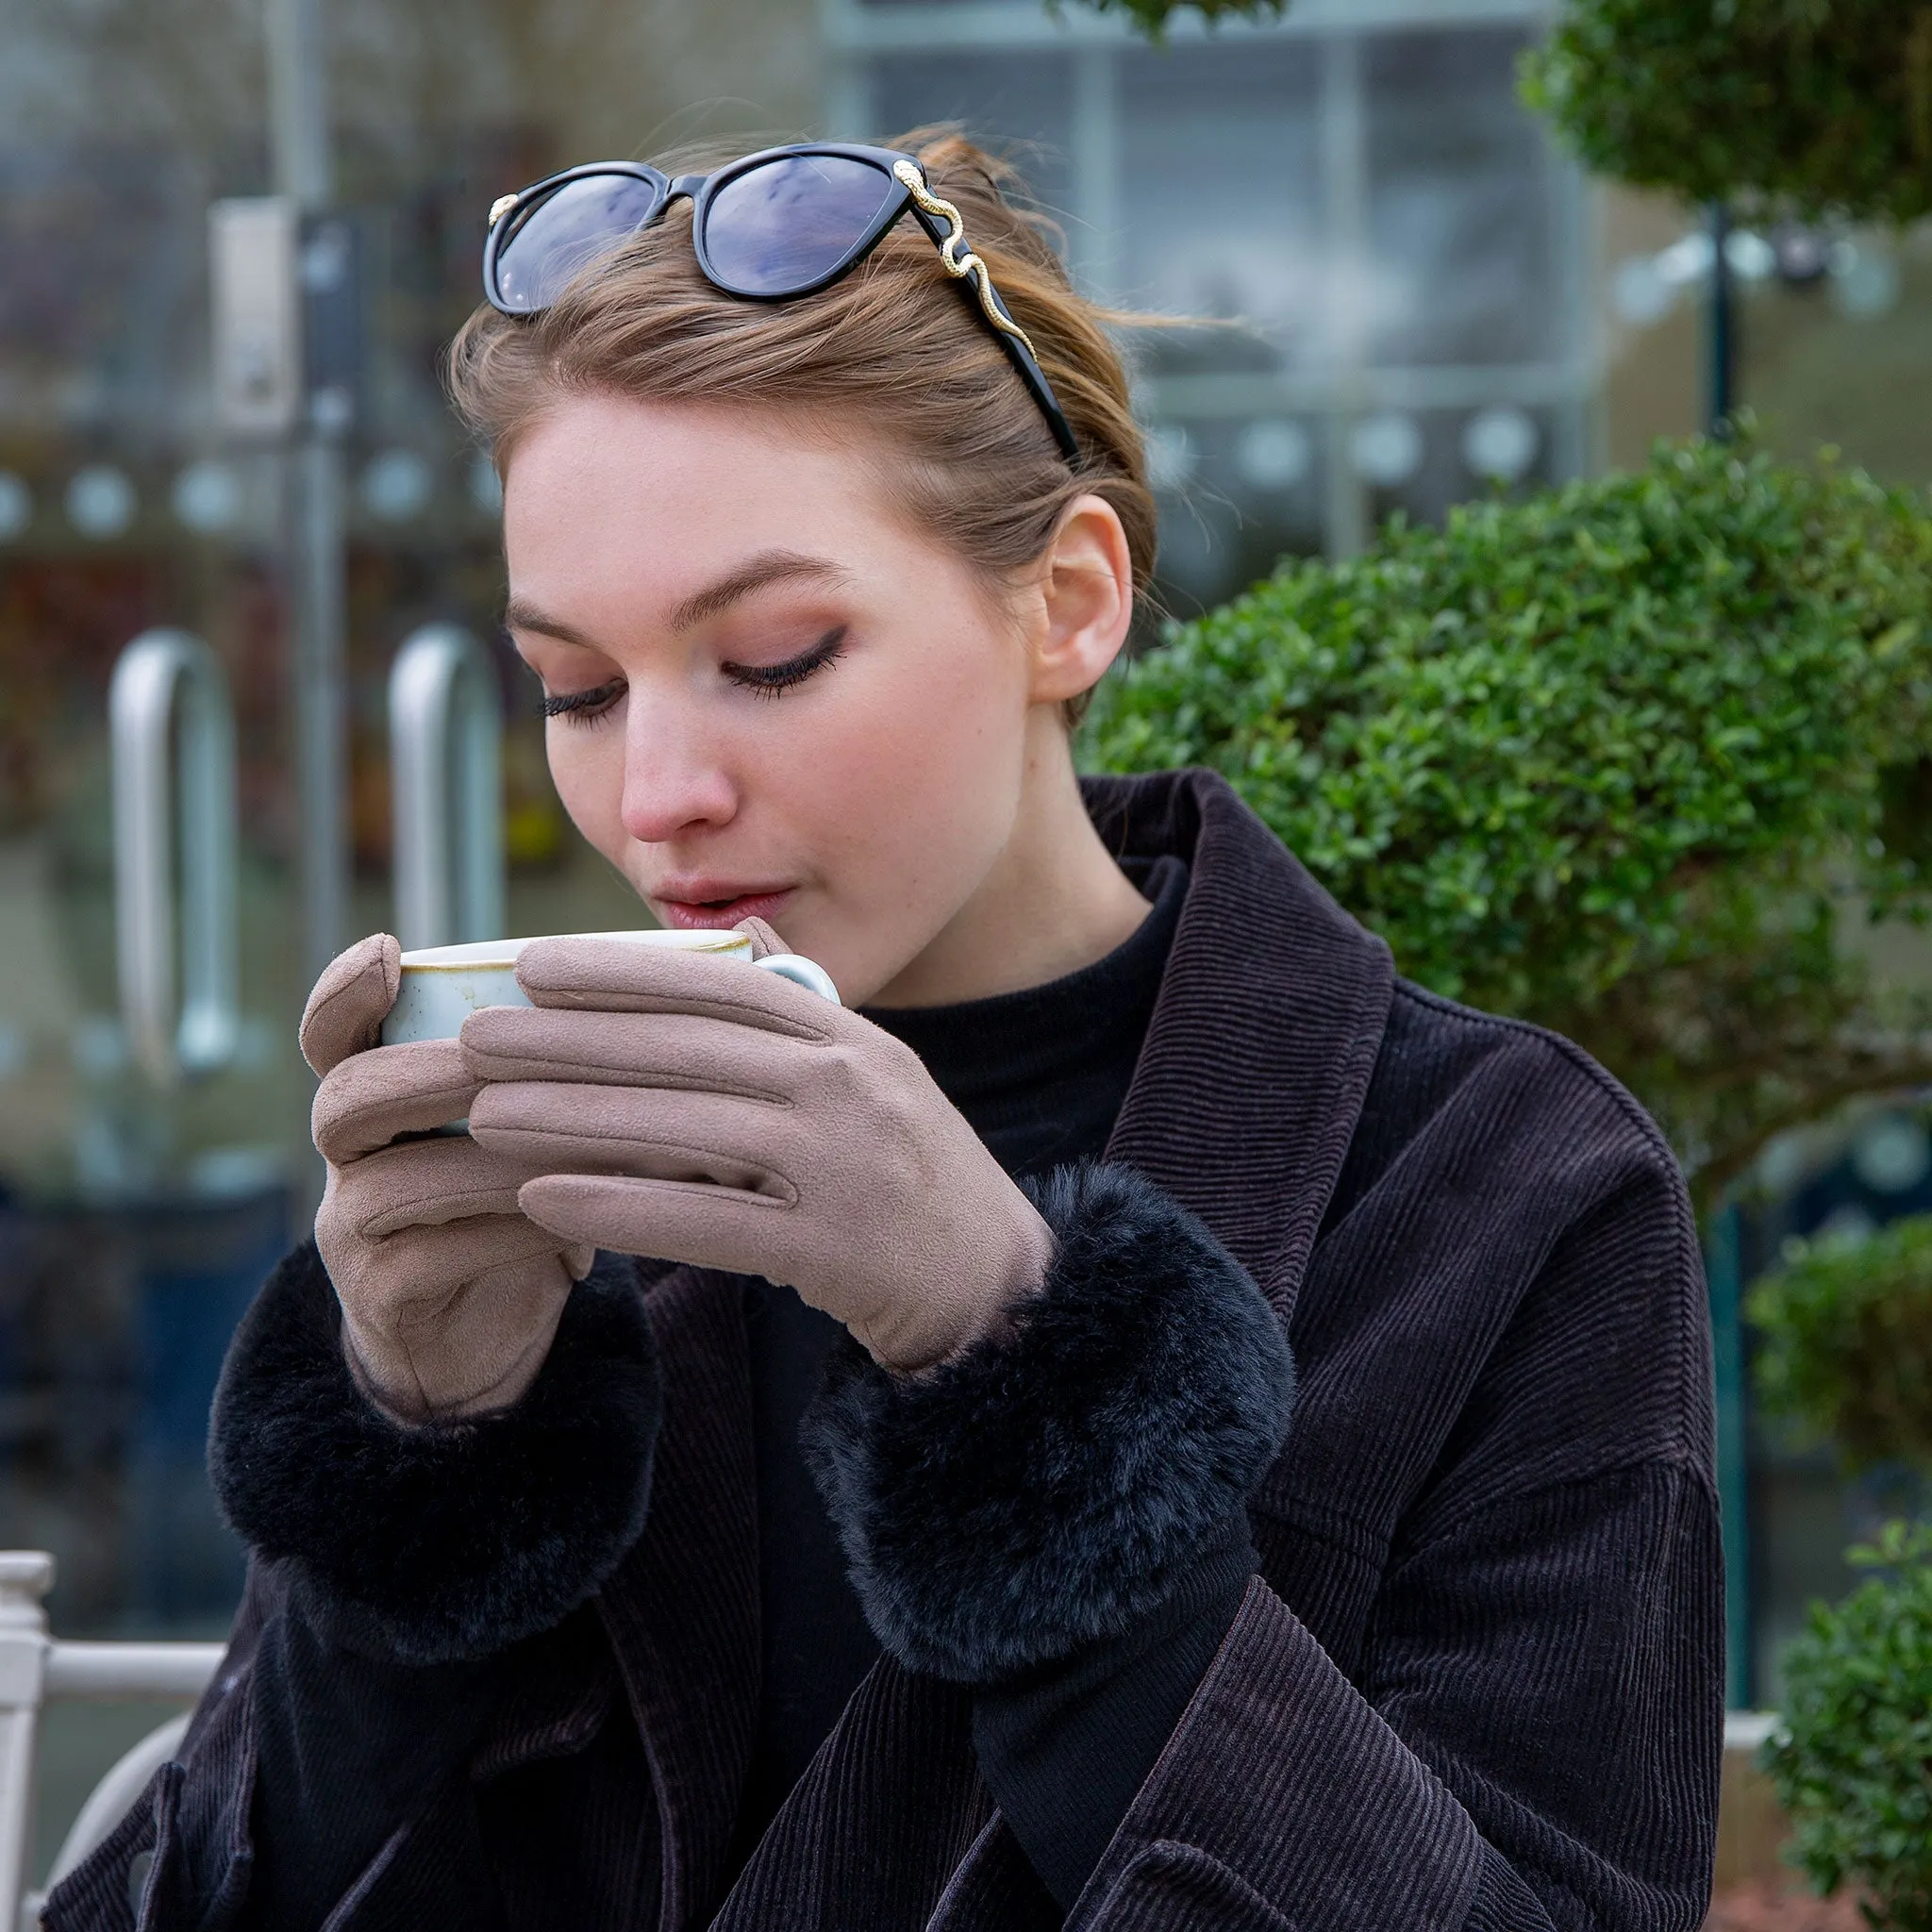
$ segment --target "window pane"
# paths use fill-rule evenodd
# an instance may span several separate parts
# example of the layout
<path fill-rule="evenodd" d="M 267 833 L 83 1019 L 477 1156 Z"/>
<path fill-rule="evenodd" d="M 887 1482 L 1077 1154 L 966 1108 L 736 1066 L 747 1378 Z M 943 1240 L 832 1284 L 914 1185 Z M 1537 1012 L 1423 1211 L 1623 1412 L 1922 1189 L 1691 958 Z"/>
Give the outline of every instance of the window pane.
<path fill-rule="evenodd" d="M 958 122 L 970 137 L 1009 157 L 1020 168 L 1038 204 L 1050 210 L 1064 211 L 1069 208 L 1071 128 L 1070 64 L 1064 57 L 1025 54 L 981 56 L 947 54 L 883 58 L 870 65 L 873 132 L 885 139 L 937 123 Z"/>
<path fill-rule="evenodd" d="M 1160 535 L 1156 576 L 1164 605 L 1183 618 L 1214 605 L 1269 574 L 1284 555 L 1317 553 L 1322 547 L 1323 426 L 1314 417 L 1272 416 L 1252 421 L 1241 418 L 1173 419 L 1155 425 L 1149 432 L 1150 473 L 1159 501 Z"/>
<path fill-rule="evenodd" d="M 1317 123 L 1318 51 L 1307 43 L 1250 44 L 1133 51 L 1121 60 L 1119 89 L 1122 172 L 1119 194 L 1124 244 L 1115 251 L 1121 299 L 1168 313 L 1245 322 L 1253 330 L 1175 333 L 1154 358 L 1157 367 L 1271 369 L 1308 363 L 1321 356 L 1324 302 Z"/>
<path fill-rule="evenodd" d="M 1499 489 L 1535 488 L 1551 481 L 1559 435 L 1554 410 L 1504 404 L 1473 410 L 1387 410 L 1363 417 L 1354 426 L 1350 449 L 1367 492 L 1371 528 L 1378 527 L 1399 511 L 1412 523 L 1440 523 L 1452 505 L 1485 496 Z"/>
<path fill-rule="evenodd" d="M 1368 180 L 1369 359 L 1375 364 L 1488 364 L 1548 358 L 1557 352 L 1559 325 L 1555 225 L 1555 168 L 1542 130 L 1515 94 L 1515 64 L 1524 41 L 1515 32 L 1466 31 L 1366 37 L 1363 45 Z"/>

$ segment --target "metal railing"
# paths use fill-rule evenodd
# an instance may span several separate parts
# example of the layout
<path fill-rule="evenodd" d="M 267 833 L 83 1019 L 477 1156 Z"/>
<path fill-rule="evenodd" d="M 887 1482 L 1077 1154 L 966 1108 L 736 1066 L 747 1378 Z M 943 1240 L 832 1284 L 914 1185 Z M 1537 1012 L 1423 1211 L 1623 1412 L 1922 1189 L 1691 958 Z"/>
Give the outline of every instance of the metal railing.
<path fill-rule="evenodd" d="M 117 955 L 123 1015 L 134 1057 L 155 1080 L 165 1085 L 226 1063 L 236 1046 L 236 762 L 234 724 L 225 678 L 208 645 L 186 631 L 162 628 L 146 631 L 125 646 L 116 666 L 108 693 L 112 755 Z"/>
<path fill-rule="evenodd" d="M 474 637 L 454 624 L 424 625 L 407 640 L 396 656 L 389 681 L 396 932 L 405 950 L 502 936 L 505 917 L 502 806 L 501 700 L 493 665 Z"/>
<path fill-rule="evenodd" d="M 54 1581 L 54 1558 L 42 1551 L 0 1551 L 0 1927 L 38 1926 L 42 1895 L 26 1891 L 26 1857 L 32 1835 L 35 1752 L 40 1712 L 45 1703 L 62 1699 L 162 1697 L 194 1703 L 209 1684 L 225 1650 L 222 1643 L 69 1642 L 51 1638 L 42 1601 Z M 67 1834 L 48 1875 L 49 1889 L 102 1842 L 138 1800 L 154 1774 L 178 1749 L 187 1723 L 185 1715 L 157 1729 L 121 1758 L 98 1784 Z"/>

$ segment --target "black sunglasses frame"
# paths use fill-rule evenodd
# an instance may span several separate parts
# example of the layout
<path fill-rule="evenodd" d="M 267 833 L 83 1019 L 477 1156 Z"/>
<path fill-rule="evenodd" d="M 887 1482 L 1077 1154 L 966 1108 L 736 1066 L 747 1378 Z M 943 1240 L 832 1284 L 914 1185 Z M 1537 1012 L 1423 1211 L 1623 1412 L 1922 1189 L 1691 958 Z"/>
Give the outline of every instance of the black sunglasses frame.
<path fill-rule="evenodd" d="M 713 174 L 669 176 L 646 163 L 611 161 L 582 164 L 552 175 L 498 202 L 492 209 L 482 260 L 485 298 L 503 314 L 520 316 L 540 312 L 541 305 L 519 307 L 505 299 L 497 269 L 501 255 L 525 224 L 558 190 L 579 179 L 612 176 L 640 180 L 655 191 L 647 212 L 624 235 L 612 235 L 613 246 L 660 219 L 673 201 L 684 196 L 692 202 L 692 241 L 698 265 L 708 280 L 724 292 L 747 300 L 781 301 L 816 292 L 853 271 L 908 210 L 939 248 L 944 269 L 980 310 L 1045 419 L 1065 459 L 1078 463 L 1078 443 L 1025 336 L 998 294 L 986 265 L 965 246 L 959 211 L 933 192 L 916 158 L 896 150 L 846 143 L 799 143 L 772 148 L 743 157 Z M 885 175 L 892 191 L 860 237 L 826 273 L 795 288 L 774 291 L 740 288 L 714 267 L 708 246 L 708 211 L 718 192 L 743 175 L 779 159 L 814 156 L 864 161 Z"/>

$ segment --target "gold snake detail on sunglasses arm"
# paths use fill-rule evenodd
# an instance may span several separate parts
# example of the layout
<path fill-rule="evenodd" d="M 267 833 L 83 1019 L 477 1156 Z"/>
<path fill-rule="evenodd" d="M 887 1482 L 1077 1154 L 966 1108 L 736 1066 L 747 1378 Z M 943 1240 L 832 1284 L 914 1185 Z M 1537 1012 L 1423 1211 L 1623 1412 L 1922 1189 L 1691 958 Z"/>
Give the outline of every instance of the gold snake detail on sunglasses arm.
<path fill-rule="evenodd" d="M 948 222 L 950 232 L 939 248 L 944 272 L 956 278 L 972 277 L 984 314 L 994 326 L 1016 339 L 1038 358 L 1026 333 L 1004 310 L 994 295 L 990 273 L 981 257 L 968 249 L 961 255 L 965 242 L 963 218 L 956 206 L 934 193 L 913 164 L 903 160 L 894 164 L 893 173 L 924 212 Z"/>

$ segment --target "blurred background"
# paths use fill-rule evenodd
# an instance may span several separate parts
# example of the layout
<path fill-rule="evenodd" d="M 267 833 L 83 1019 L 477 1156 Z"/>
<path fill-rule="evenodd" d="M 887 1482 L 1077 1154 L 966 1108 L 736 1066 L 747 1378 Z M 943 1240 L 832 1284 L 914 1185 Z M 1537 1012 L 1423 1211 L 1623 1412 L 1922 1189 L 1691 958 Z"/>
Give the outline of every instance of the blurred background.
<path fill-rule="evenodd" d="M 231 1325 L 314 1199 L 295 1020 L 318 962 L 353 936 L 395 924 L 391 674 L 400 647 L 428 625 L 460 625 L 475 642 L 452 659 L 500 699 L 508 931 L 635 924 L 636 902 L 567 826 L 545 776 L 535 698 L 500 639 L 496 481 L 444 408 L 437 354 L 475 301 L 490 202 L 554 167 L 701 140 L 881 136 L 945 119 L 1016 155 L 1088 291 L 1125 305 L 1247 320 L 1251 329 L 1158 337 L 1141 350 L 1137 383 L 1163 505 L 1162 588 L 1179 613 L 1217 602 L 1291 554 L 1348 555 L 1393 513 L 1432 521 L 1457 501 L 1623 465 L 1731 405 L 1755 408 L 1774 447 L 1837 446 L 1890 481 L 1932 479 L 1932 239 L 1844 229 L 1714 232 L 1682 207 L 1584 179 L 1516 95 L 1516 60 L 1547 23 L 1541 0 L 1300 0 L 1276 25 L 1176 24 L 1158 47 L 1068 0 L 452 0 L 433 8 L 369 0 L 8 0 L 0 86 L 0 1544 L 56 1553 L 55 1626 L 67 1634 L 217 1634 L 234 1607 L 241 1567 L 200 1474 L 207 1402 Z M 1830 1463 L 1748 1424 L 1734 1294 L 1788 1234 L 1932 1206 L 1932 1155 L 1917 1114 L 1887 1108 L 1779 1148 L 1764 1205 L 1734 1224 L 1718 1279 L 1736 1560 L 1734 1698 L 1774 1697 L 1774 1652 L 1807 1595 L 1838 1588 L 1838 1551 L 1875 1506 Z M 124 959 L 135 812 L 117 836 L 109 688 L 124 649 L 158 626 L 192 635 L 150 648 L 149 757 L 196 752 L 196 691 L 223 691 L 235 741 L 234 996 L 198 1045 L 129 1019 Z M 164 886 L 188 893 L 173 933 L 192 1004 L 197 943 L 220 950 L 221 908 L 196 895 L 193 810 L 147 837 Z M 120 784 L 125 799 L 173 797 L 139 774 L 139 693 L 129 682 Z"/>

